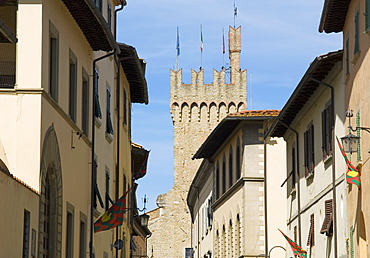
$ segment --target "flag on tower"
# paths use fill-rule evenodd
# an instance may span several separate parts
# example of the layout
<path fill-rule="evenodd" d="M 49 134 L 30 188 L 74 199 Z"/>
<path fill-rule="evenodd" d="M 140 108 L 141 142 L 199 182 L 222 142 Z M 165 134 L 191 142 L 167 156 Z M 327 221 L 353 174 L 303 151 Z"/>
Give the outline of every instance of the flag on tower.
<path fill-rule="evenodd" d="M 201 34 L 200 37 L 201 37 L 200 40 L 200 50 L 202 54 L 203 51 L 203 38 L 202 29 L 202 25 L 200 25 Z"/>
<path fill-rule="evenodd" d="M 279 229 L 278 229 L 282 234 L 288 242 L 290 245 L 292 249 L 293 253 L 295 256 L 304 257 L 306 258 L 307 257 L 307 253 L 303 248 L 298 245 L 292 240 L 287 236 Z"/>
<path fill-rule="evenodd" d="M 179 27 L 177 27 L 177 42 L 176 46 L 177 52 L 177 56 L 181 55 L 180 54 L 180 48 L 179 33 Z"/>
<path fill-rule="evenodd" d="M 122 196 L 122 197 L 115 202 L 115 204 L 110 207 L 94 224 L 94 233 L 115 228 L 116 227 L 122 225 L 123 221 L 124 214 L 126 209 L 126 196 L 129 190 Z"/>
<path fill-rule="evenodd" d="M 224 31 L 224 27 L 222 30 L 222 51 L 224 55 L 225 53 L 225 46 Z"/>
<path fill-rule="evenodd" d="M 345 152 L 338 139 L 338 137 L 336 137 L 338 145 L 345 160 L 347 166 L 346 179 L 347 183 L 357 185 L 355 186 L 359 186 L 361 182 L 361 175 L 357 168 L 352 164 L 345 153 Z"/>

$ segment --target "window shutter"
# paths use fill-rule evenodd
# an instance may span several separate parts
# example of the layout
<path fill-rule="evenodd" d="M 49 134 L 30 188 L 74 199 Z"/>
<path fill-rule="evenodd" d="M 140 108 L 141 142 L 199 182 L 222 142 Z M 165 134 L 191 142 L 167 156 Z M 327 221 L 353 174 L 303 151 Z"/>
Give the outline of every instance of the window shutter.
<path fill-rule="evenodd" d="M 327 126 L 326 114 L 326 110 L 325 108 L 322 112 L 321 117 L 322 115 L 322 143 L 323 157 L 324 159 L 328 156 L 326 140 L 327 140 L 327 130 L 326 132 Z"/>
<path fill-rule="evenodd" d="M 309 158 L 308 162 L 309 168 L 309 173 L 313 173 L 314 171 L 314 136 L 314 127 L 312 123 L 308 131 L 308 144 Z"/>
<path fill-rule="evenodd" d="M 308 164 L 308 132 L 306 132 L 308 131 L 304 132 L 304 162 L 305 172 L 305 176 L 307 177 L 309 173 Z"/>
<path fill-rule="evenodd" d="M 102 118 L 102 115 L 99 100 L 98 87 L 98 83 L 99 77 L 98 72 L 96 69 L 94 72 L 94 95 L 95 107 L 94 114 L 95 112 L 95 117 L 100 118 Z"/>
<path fill-rule="evenodd" d="M 106 132 L 109 134 L 113 134 L 113 128 L 111 119 L 110 104 L 111 94 L 109 88 L 107 88 L 107 111 L 106 128 Z"/>
<path fill-rule="evenodd" d="M 354 233 L 354 230 L 353 226 L 351 226 L 350 231 L 350 238 L 349 236 L 350 240 L 349 238 L 350 244 L 350 258 L 354 258 L 354 241 L 353 237 Z"/>
<path fill-rule="evenodd" d="M 333 233 L 333 206 L 332 199 L 330 200 L 326 200 L 325 203 L 325 216 L 323 224 L 320 231 L 321 234 L 326 234 L 326 236 L 331 236 Z"/>
<path fill-rule="evenodd" d="M 333 134 L 332 134 L 334 123 L 334 119 L 332 109 L 333 108 L 332 103 L 330 103 L 327 108 L 326 111 L 326 115 L 328 122 L 328 131 L 327 129 L 328 137 L 328 150 L 329 154 L 332 154 L 333 148 Z"/>
<path fill-rule="evenodd" d="M 346 74 L 348 75 L 350 73 L 349 64 L 350 66 L 349 61 L 349 38 L 347 38 L 345 44 L 345 48 L 346 54 L 345 52 L 346 68 Z"/>
<path fill-rule="evenodd" d="M 359 43 L 359 13 L 357 10 L 355 17 L 355 34 L 354 51 L 354 55 L 355 55 L 359 52 L 360 48 Z"/>
<path fill-rule="evenodd" d="M 365 30 L 367 33 L 370 29 L 370 0 L 366 0 L 365 7 Z"/>
<path fill-rule="evenodd" d="M 104 208 L 104 204 L 98 188 L 97 181 L 97 168 L 98 166 L 96 160 L 94 160 L 93 167 L 94 165 L 93 173 L 93 177 L 94 193 L 94 197 L 93 204 L 94 208 L 97 208 L 96 198 L 98 198 L 99 202 L 101 207 Z"/>
<path fill-rule="evenodd" d="M 311 247 L 315 245 L 314 234 L 314 214 L 311 214 L 310 219 L 310 226 L 309 233 L 308 237 L 307 246 L 310 246 Z"/>

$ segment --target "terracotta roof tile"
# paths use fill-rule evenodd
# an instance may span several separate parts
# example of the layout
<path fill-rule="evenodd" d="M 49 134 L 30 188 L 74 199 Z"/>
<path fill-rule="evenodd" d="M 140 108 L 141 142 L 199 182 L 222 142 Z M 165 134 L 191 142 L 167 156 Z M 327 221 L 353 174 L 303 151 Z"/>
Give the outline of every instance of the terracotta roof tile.
<path fill-rule="evenodd" d="M 229 114 L 228 117 L 259 117 L 274 116 L 278 116 L 280 112 L 280 110 L 244 110 L 246 111 L 242 111 L 235 113 Z"/>

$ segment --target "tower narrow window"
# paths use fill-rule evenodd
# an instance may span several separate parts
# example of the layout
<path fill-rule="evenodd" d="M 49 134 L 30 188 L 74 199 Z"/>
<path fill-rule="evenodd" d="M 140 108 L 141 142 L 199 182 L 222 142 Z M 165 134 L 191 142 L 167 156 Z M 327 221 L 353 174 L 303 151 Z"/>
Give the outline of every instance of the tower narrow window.
<path fill-rule="evenodd" d="M 49 93 L 52 98 L 56 101 L 58 101 L 58 74 L 59 52 L 59 39 L 58 32 L 52 24 L 50 22 L 49 41 Z"/>
<path fill-rule="evenodd" d="M 70 50 L 69 63 L 69 115 L 72 120 L 72 121 L 76 122 L 77 102 L 77 60 L 74 54 Z"/>

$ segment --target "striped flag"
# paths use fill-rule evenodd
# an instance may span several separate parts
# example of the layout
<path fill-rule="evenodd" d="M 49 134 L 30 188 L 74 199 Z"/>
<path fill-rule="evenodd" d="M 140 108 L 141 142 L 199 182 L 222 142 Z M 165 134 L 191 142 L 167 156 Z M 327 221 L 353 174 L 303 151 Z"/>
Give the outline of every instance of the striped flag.
<path fill-rule="evenodd" d="M 282 234 L 288 242 L 290 245 L 292 249 L 294 255 L 296 256 L 296 255 L 300 257 L 304 257 L 306 258 L 307 256 L 307 252 L 302 248 L 298 245 L 292 240 L 287 236 L 279 229 L 278 229 Z"/>
<path fill-rule="evenodd" d="M 336 137 L 338 145 L 345 160 L 347 166 L 346 179 L 347 183 L 357 185 L 355 186 L 359 186 L 361 182 L 361 175 L 357 168 L 351 163 L 346 154 L 344 150 L 339 141 L 338 137 Z"/>
<path fill-rule="evenodd" d="M 122 197 L 115 202 L 115 204 L 110 207 L 94 224 L 94 233 L 115 228 L 116 227 L 122 225 L 123 221 L 124 214 L 126 210 L 126 196 L 129 190 L 122 196 Z"/>
<path fill-rule="evenodd" d="M 177 26 L 177 45 L 176 43 L 177 56 L 181 55 L 180 54 L 180 46 L 179 33 L 179 29 Z"/>
<path fill-rule="evenodd" d="M 202 54 L 203 51 L 203 38 L 202 29 L 202 25 L 200 25 L 201 34 L 200 37 L 201 37 L 200 40 L 200 50 Z"/>

